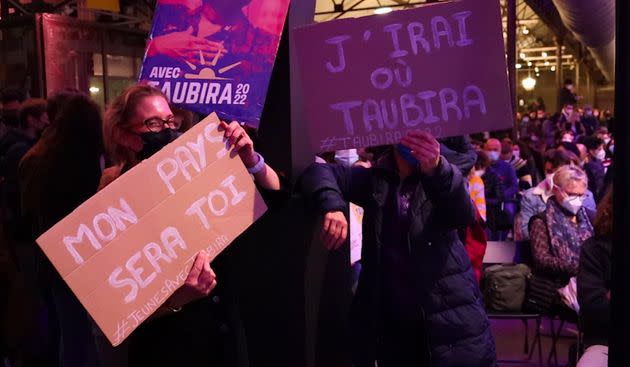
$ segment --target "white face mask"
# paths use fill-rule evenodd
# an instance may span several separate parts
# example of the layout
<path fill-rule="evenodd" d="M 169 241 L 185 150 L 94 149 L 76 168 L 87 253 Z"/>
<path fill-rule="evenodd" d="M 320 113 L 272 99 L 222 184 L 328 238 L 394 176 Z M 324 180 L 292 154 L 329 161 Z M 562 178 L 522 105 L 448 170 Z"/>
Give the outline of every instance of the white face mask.
<path fill-rule="evenodd" d="M 573 138 L 570 136 L 566 136 L 562 138 L 562 142 L 572 143 L 573 142 Z"/>
<path fill-rule="evenodd" d="M 581 197 L 577 196 L 569 196 L 562 200 L 561 206 L 574 215 L 576 215 L 582 206 L 584 201 Z"/>
<path fill-rule="evenodd" d="M 604 160 L 606 156 L 606 152 L 602 149 L 599 149 L 595 155 L 595 158 L 601 161 L 602 160 Z"/>
<path fill-rule="evenodd" d="M 335 156 L 335 161 L 340 164 L 347 167 L 350 167 L 359 160 L 359 157 L 356 149 L 350 149 L 348 150 L 342 150 L 336 151 Z"/>
<path fill-rule="evenodd" d="M 604 138 L 603 140 L 606 145 L 610 143 L 611 139 L 612 138 Z"/>
<path fill-rule="evenodd" d="M 549 181 L 549 182 L 553 184 L 553 181 L 554 173 L 547 173 L 545 177 L 545 179 Z"/>
<path fill-rule="evenodd" d="M 484 169 L 480 169 L 482 170 L 475 170 L 475 175 L 479 177 L 481 177 L 485 174 L 486 170 Z"/>

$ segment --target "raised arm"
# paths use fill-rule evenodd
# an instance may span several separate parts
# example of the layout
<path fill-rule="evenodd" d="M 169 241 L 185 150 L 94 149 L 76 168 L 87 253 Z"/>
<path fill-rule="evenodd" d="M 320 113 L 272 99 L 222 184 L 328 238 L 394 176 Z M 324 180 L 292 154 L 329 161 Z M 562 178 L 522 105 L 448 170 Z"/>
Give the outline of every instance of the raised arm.
<path fill-rule="evenodd" d="M 265 163 L 263 157 L 254 150 L 254 145 L 252 140 L 243 127 L 238 122 L 234 121 L 229 124 L 222 122 L 220 127 L 225 130 L 224 135 L 230 147 L 234 146 L 234 151 L 238 152 L 239 155 L 244 164 L 253 175 L 257 184 L 263 188 L 269 190 L 281 190 L 281 185 L 280 180 L 275 170 Z"/>

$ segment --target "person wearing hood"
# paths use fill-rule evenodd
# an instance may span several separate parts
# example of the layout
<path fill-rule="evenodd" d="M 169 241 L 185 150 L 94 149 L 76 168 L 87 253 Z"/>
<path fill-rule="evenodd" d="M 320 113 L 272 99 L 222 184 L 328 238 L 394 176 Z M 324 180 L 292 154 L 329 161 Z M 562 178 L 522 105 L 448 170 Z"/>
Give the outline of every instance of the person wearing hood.
<path fill-rule="evenodd" d="M 218 366 L 235 366 L 231 334 L 223 331 L 221 327 L 228 322 L 224 316 L 227 312 L 219 302 L 216 293 L 217 277 L 208 260 L 210 255 L 200 250 L 185 282 L 146 323 L 142 325 L 119 347 L 113 349 L 101 333 L 97 335 L 101 361 L 105 365 L 127 366 L 144 365 L 162 366 L 173 365 L 193 365 L 206 362 Z M 105 147 L 113 166 L 104 170 L 99 189 L 103 188 L 142 161 L 149 158 L 181 135 L 177 131 L 181 122 L 176 119 L 164 94 L 157 88 L 147 85 L 139 84 L 126 89 L 111 103 L 105 114 L 103 132 Z M 236 121 L 229 123 L 221 122 L 219 129 L 223 130 L 227 146 L 231 147 L 232 152 L 237 153 L 259 187 L 269 190 L 280 190 L 280 181 L 276 172 L 264 163 L 262 156 L 255 151 L 252 140 L 243 127 Z M 164 335 L 178 335 L 177 343 Z M 208 295 L 214 290 L 215 297 L 209 301 Z M 151 353 L 156 348 L 168 353 Z"/>

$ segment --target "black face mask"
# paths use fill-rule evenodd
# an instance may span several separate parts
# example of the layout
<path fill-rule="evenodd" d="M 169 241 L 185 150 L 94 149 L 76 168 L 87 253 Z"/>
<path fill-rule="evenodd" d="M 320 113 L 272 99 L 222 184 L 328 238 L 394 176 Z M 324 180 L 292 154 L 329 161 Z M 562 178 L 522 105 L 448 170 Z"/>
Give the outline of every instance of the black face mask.
<path fill-rule="evenodd" d="M 159 151 L 174 140 L 182 134 L 172 129 L 164 129 L 159 132 L 147 132 L 140 135 L 144 143 L 143 149 L 138 154 L 138 158 L 142 160 L 150 158 L 151 156 Z"/>
<path fill-rule="evenodd" d="M 19 112 L 18 110 L 10 109 L 6 109 L 2 111 L 2 112 L 0 119 L 6 126 L 11 127 L 18 127 L 19 123 Z"/>

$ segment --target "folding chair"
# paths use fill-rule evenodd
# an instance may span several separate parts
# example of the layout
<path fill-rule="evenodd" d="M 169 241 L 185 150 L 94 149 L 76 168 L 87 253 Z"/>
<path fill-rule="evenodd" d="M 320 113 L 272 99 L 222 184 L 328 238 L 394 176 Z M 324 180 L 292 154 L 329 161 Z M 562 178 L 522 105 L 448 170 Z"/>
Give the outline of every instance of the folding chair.
<path fill-rule="evenodd" d="M 541 342 L 540 328 L 542 321 L 542 315 L 537 313 L 521 312 L 497 312 L 490 310 L 486 310 L 489 319 L 493 320 L 521 320 L 525 327 L 524 352 L 527 358 L 519 360 L 499 360 L 498 363 L 509 364 L 529 364 L 537 347 L 538 349 L 538 366 L 542 367 L 543 363 L 542 340 Z M 495 264 L 512 264 L 516 251 L 516 246 L 514 242 L 498 242 L 488 241 L 486 251 L 483 262 L 484 266 Z M 529 340 L 529 330 L 528 328 L 530 319 L 536 322 L 535 334 L 531 346 Z"/>

